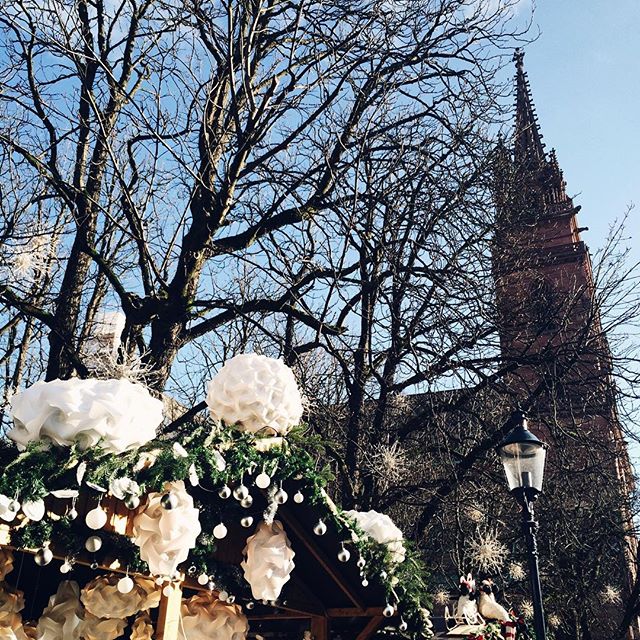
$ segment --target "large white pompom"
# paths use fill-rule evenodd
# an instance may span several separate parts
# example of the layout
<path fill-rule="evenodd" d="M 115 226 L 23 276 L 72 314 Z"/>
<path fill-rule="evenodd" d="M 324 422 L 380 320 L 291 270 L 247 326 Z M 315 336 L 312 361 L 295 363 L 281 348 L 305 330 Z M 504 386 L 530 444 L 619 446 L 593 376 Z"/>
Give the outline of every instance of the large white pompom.
<path fill-rule="evenodd" d="M 37 625 L 37 636 L 39 640 L 76 640 L 80 639 L 83 610 L 79 598 L 79 587 L 77 583 L 72 581 L 62 581 L 58 587 L 57 593 L 49 599 L 49 603 L 40 618 Z"/>
<path fill-rule="evenodd" d="M 21 447 L 25 447 L 29 442 L 44 440 L 59 446 L 69 446 L 77 442 L 84 449 L 99 444 L 105 451 L 117 454 L 140 447 L 155 437 L 157 428 L 162 421 L 162 402 L 152 397 L 145 387 L 126 380 L 84 380 L 75 378 L 67 380 L 40 381 L 11 398 L 11 412 L 15 425 L 7 435 Z"/>
<path fill-rule="evenodd" d="M 403 542 L 403 533 L 393 522 L 390 517 L 386 515 L 373 510 L 365 512 L 353 510 L 344 512 L 345 515 L 355 520 L 361 529 L 368 535 L 378 543 L 386 545 L 391 555 L 391 560 L 395 563 L 400 563 L 404 561 L 406 552 Z"/>
<path fill-rule="evenodd" d="M 179 632 L 178 640 L 245 640 L 249 629 L 247 618 L 243 615 L 240 606 L 233 604 L 227 604 L 217 600 L 213 594 L 198 594 L 187 600 L 183 600 L 181 609 L 182 615 L 182 622 Z"/>
<path fill-rule="evenodd" d="M 258 526 L 255 534 L 249 537 L 244 552 L 246 558 L 241 564 L 244 571 L 244 576 L 251 587 L 253 597 L 258 600 L 277 600 L 285 583 L 290 579 L 290 575 L 295 566 L 293 559 L 295 555 L 281 522 L 275 521 L 270 525 L 262 521 Z"/>
<path fill-rule="evenodd" d="M 227 361 L 215 377 L 209 383 L 206 401 L 213 419 L 222 421 L 230 426 L 235 425 L 239 430 L 268 435 L 284 435 L 293 427 L 299 424 L 303 411 L 302 399 L 292 370 L 280 360 L 254 354 L 241 354 Z"/>
<path fill-rule="evenodd" d="M 97 618 L 105 618 L 124 619 L 143 610 L 157 607 L 160 601 L 161 593 L 160 589 L 156 587 L 154 580 L 145 578 L 135 578 L 132 591 L 125 593 L 121 593 L 116 586 L 122 576 L 117 574 L 105 574 L 92 580 L 82 589 L 81 600 L 88 612 Z"/>
<path fill-rule="evenodd" d="M 178 565 L 187 559 L 189 550 L 195 547 L 197 537 L 200 533 L 199 510 L 194 507 L 193 498 L 187 493 L 183 480 L 165 484 L 165 491 L 169 491 L 176 499 L 176 505 L 170 509 L 165 509 L 160 502 L 164 493 L 153 493 L 149 494 L 147 503 L 143 511 L 134 518 L 134 542 L 140 549 L 141 558 L 148 563 L 151 573 L 166 576 L 170 576 L 174 574 Z"/>

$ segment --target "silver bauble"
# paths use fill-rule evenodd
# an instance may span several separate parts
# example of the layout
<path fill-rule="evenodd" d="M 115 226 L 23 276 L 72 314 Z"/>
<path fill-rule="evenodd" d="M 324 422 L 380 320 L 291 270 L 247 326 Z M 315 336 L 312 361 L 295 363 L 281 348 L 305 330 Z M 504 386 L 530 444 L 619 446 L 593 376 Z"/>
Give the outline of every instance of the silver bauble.
<path fill-rule="evenodd" d="M 36 563 L 40 566 L 46 566 L 51 562 L 53 558 L 53 554 L 49 548 L 46 546 L 37 551 L 34 557 Z"/>
<path fill-rule="evenodd" d="M 244 516 L 240 521 L 242 527 L 246 528 L 250 527 L 253 523 L 253 517 L 251 516 Z"/>
<path fill-rule="evenodd" d="M 102 546 L 102 539 L 98 536 L 89 536 L 85 542 L 85 547 L 87 551 L 94 553 L 100 550 Z"/>
<path fill-rule="evenodd" d="M 169 510 L 175 509 L 179 505 L 179 501 L 177 496 L 170 492 L 162 496 L 161 500 L 161 504 L 164 509 Z"/>
<path fill-rule="evenodd" d="M 249 490 L 245 485 L 241 484 L 234 488 L 233 493 L 234 498 L 239 501 L 243 500 L 245 498 L 249 495 Z"/>
<path fill-rule="evenodd" d="M 324 535 L 327 531 L 327 527 L 325 523 L 321 520 L 314 526 L 313 530 L 314 534 L 320 536 Z"/>
<path fill-rule="evenodd" d="M 231 491 L 229 487 L 225 485 L 218 490 L 218 493 L 219 497 L 223 499 L 227 499 L 231 496 Z"/>

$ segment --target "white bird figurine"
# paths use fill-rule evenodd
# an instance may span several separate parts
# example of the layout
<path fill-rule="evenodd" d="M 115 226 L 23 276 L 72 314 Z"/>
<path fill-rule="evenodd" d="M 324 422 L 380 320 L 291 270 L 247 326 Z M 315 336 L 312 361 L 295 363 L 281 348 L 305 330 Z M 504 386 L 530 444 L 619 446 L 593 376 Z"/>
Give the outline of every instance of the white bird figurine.
<path fill-rule="evenodd" d="M 490 578 L 482 581 L 479 591 L 478 610 L 481 616 L 487 620 L 496 620 L 500 622 L 507 622 L 511 620 L 509 613 L 503 606 L 496 602 L 493 582 Z"/>
<path fill-rule="evenodd" d="M 472 624 L 477 624 L 478 613 L 478 609 L 476 601 L 477 594 L 475 590 L 475 581 L 469 573 L 467 577 L 461 576 L 459 584 L 460 594 L 456 607 L 456 620 L 461 623 Z"/>

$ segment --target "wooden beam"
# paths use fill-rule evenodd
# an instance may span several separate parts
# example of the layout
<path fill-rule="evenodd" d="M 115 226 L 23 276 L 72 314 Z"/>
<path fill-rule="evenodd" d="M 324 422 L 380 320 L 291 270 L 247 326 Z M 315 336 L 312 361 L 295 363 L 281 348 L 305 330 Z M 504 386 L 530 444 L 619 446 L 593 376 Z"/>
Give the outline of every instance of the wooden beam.
<path fill-rule="evenodd" d="M 365 627 L 356 638 L 356 640 L 369 640 L 376 632 L 384 621 L 384 616 L 376 616 L 369 621 Z"/>
<path fill-rule="evenodd" d="M 363 609 L 355 608 L 329 608 L 326 613 L 329 618 L 361 617 L 375 617 L 383 615 L 383 607 L 368 607 Z"/>
<path fill-rule="evenodd" d="M 311 619 L 311 633 L 313 640 L 329 640 L 329 629 L 328 618 L 316 616 Z"/>
<path fill-rule="evenodd" d="M 157 640 L 178 640 L 181 617 L 182 587 L 180 583 L 171 583 L 169 586 L 169 594 L 165 595 L 166 586 L 164 587 L 160 602 L 157 626 L 155 636 Z"/>
<path fill-rule="evenodd" d="M 308 533 L 305 529 L 292 514 L 289 510 L 285 510 L 281 508 L 280 513 L 287 526 L 300 540 L 320 565 L 355 606 L 361 609 L 365 608 L 364 602 L 360 598 L 354 590 L 332 566 L 323 553 L 312 540 L 308 537 Z"/>

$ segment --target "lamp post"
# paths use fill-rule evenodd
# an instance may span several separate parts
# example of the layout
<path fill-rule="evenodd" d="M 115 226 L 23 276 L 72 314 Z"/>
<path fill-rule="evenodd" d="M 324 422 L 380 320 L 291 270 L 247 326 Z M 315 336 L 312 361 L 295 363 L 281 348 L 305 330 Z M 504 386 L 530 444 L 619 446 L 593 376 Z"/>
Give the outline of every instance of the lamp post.
<path fill-rule="evenodd" d="M 547 445 L 529 431 L 525 414 L 517 411 L 509 418 L 514 427 L 504 441 L 499 445 L 498 450 L 504 469 L 509 489 L 522 506 L 523 528 L 527 544 L 529 569 L 534 610 L 534 627 L 536 640 L 545 640 L 546 634 L 538 561 L 538 553 L 536 537 L 538 526 L 534 513 L 533 503 L 542 491 Z"/>

